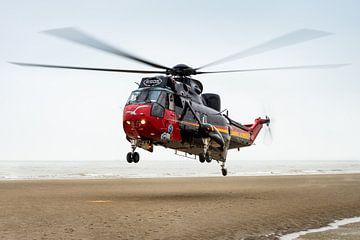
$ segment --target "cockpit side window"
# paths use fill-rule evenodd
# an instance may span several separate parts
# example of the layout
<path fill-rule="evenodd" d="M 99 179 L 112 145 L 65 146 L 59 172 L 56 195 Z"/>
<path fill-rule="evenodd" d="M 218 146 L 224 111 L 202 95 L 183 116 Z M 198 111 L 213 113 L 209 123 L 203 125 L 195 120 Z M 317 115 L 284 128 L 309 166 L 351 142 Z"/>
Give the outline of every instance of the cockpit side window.
<path fill-rule="evenodd" d="M 162 92 L 159 97 L 157 102 L 165 108 L 168 109 L 169 107 L 168 94 L 166 92 Z"/>

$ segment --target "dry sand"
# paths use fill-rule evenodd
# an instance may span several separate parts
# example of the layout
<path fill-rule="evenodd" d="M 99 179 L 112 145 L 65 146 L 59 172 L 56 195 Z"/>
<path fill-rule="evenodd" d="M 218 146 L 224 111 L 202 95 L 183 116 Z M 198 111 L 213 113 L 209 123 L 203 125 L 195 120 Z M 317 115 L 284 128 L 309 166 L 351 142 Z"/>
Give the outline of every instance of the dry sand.
<path fill-rule="evenodd" d="M 360 175 L 347 175 L 245 177 L 140 179 L 98 180 L 6 181 L 0 182 L 0 239 L 277 239 L 275 235 L 324 226 L 337 219 L 360 216 Z"/>

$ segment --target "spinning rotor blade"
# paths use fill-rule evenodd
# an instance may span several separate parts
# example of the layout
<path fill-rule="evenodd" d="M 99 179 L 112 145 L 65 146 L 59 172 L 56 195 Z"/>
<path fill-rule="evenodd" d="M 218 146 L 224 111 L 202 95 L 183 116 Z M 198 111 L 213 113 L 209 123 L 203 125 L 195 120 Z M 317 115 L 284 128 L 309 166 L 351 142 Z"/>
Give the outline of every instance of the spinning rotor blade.
<path fill-rule="evenodd" d="M 274 140 L 273 136 L 272 131 L 270 127 L 271 126 L 266 126 L 266 129 L 264 129 L 264 136 L 263 140 L 264 144 L 269 145 L 273 143 L 273 138 Z"/>
<path fill-rule="evenodd" d="M 344 67 L 351 64 L 327 64 L 325 65 L 307 65 L 297 66 L 279 67 L 267 68 L 247 69 L 232 70 L 214 71 L 197 71 L 196 74 L 203 74 L 220 73 L 224 73 L 243 72 L 262 71 L 282 70 L 287 70 L 306 69 L 327 69 Z"/>
<path fill-rule="evenodd" d="M 83 45 L 97 49 L 109 53 L 130 59 L 134 61 L 142 63 L 156 68 L 165 69 L 169 70 L 170 68 L 144 59 L 134 55 L 122 50 L 116 48 L 89 35 L 74 28 L 61 28 L 59 29 L 55 29 L 44 31 L 44 33 L 63 39 Z"/>
<path fill-rule="evenodd" d="M 273 125 L 274 127 L 274 119 L 273 117 L 269 118 L 268 116 L 269 104 L 267 107 L 263 101 L 262 108 L 263 115 L 265 115 L 265 119 L 271 120 L 267 123 L 268 124 L 263 125 L 264 130 L 263 139 L 263 143 L 266 145 L 270 145 L 272 144 L 274 139 L 272 131 Z"/>
<path fill-rule="evenodd" d="M 34 67 L 54 68 L 66 69 L 85 70 L 101 71 L 112 72 L 116 72 L 135 73 L 152 73 L 150 74 L 156 73 L 160 73 L 165 74 L 166 72 L 167 71 L 163 71 L 139 70 L 119 69 L 98 68 L 81 67 L 71 66 L 52 65 L 40 64 L 25 63 L 15 62 L 11 62 L 9 63 L 21 66 Z"/>
<path fill-rule="evenodd" d="M 248 49 L 239 52 L 220 59 L 209 63 L 202 66 L 196 69 L 196 70 L 215 65 L 251 56 L 259 54 L 277 49 L 293 45 L 311 40 L 329 35 L 332 33 L 317 30 L 309 29 L 301 29 L 281 36 L 273 39 L 264 43 Z"/>

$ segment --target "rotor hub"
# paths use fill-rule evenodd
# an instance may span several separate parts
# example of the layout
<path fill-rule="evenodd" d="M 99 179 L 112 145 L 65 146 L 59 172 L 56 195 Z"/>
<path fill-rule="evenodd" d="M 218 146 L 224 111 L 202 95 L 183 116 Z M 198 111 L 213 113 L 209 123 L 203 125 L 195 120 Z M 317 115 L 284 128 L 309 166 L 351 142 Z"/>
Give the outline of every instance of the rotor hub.
<path fill-rule="evenodd" d="M 195 69 L 192 68 L 185 64 L 178 64 L 173 67 L 174 68 L 169 69 L 167 73 L 174 76 L 188 76 L 196 74 L 196 73 Z"/>

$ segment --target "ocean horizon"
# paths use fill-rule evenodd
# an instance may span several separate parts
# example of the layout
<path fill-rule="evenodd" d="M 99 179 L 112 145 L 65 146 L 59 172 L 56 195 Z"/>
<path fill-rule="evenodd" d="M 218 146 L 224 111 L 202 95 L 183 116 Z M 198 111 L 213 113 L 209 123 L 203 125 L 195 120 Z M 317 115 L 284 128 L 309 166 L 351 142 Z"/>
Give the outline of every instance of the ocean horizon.
<path fill-rule="evenodd" d="M 133 178 L 151 178 L 174 177 L 208 177 L 221 176 L 220 167 L 214 160 L 212 163 L 201 163 L 197 160 L 191 159 L 177 159 L 175 160 L 143 160 L 136 164 L 132 163 L 130 164 L 123 160 L 96 160 L 89 161 L 51 160 L 47 161 L 43 160 L 29 160 L 25 161 L 13 160 L 4 160 L 0 161 L 0 180 L 21 180 L 52 179 L 100 179 Z M 360 160 L 332 160 L 310 161 L 270 161 L 228 160 L 226 166 L 229 172 L 229 176 L 258 176 L 283 175 L 332 174 L 360 173 Z"/>

